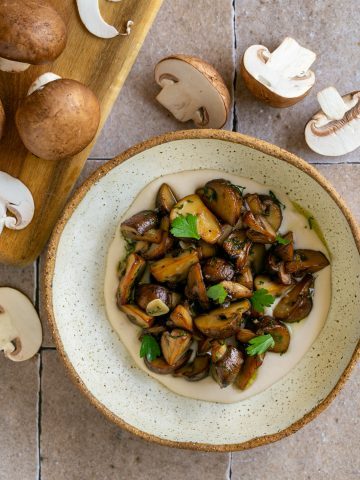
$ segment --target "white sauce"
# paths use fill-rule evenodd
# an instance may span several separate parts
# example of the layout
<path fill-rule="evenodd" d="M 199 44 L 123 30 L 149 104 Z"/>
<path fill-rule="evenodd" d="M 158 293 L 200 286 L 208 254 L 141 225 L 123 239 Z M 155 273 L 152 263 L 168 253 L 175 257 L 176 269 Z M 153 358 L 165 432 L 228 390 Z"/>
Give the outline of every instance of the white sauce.
<path fill-rule="evenodd" d="M 108 253 L 105 281 L 105 302 L 108 319 L 133 358 L 138 367 L 177 394 L 196 399 L 224 403 L 233 403 L 248 398 L 261 392 L 285 376 L 304 356 L 319 334 L 326 320 L 330 305 L 331 293 L 331 270 L 330 266 L 315 274 L 316 279 L 313 309 L 307 318 L 298 323 L 288 324 L 291 334 L 291 341 L 288 351 L 282 355 L 270 352 L 267 353 L 263 364 L 258 370 L 254 383 L 243 392 L 232 385 L 222 390 L 210 376 L 199 382 L 192 383 L 180 378 L 175 378 L 170 375 L 159 375 L 149 371 L 139 356 L 140 343 L 138 338 L 141 329 L 131 323 L 116 305 L 116 293 L 119 281 L 117 273 L 118 264 L 125 254 L 125 243 L 118 228 Z M 195 192 L 197 188 L 214 178 L 225 178 L 238 185 L 246 187 L 245 193 L 254 193 L 267 194 L 271 189 L 286 207 L 283 211 L 283 220 L 280 230 L 281 235 L 290 230 L 294 233 L 295 247 L 318 250 L 329 256 L 327 250 L 315 232 L 309 229 L 307 219 L 295 210 L 289 198 L 274 187 L 265 186 L 248 179 L 214 170 L 202 170 L 200 171 L 187 171 L 161 177 L 149 184 L 141 191 L 123 217 L 120 222 L 141 210 L 153 208 L 157 192 L 162 183 L 167 182 L 173 190 L 178 199 Z M 271 314 L 273 308 L 268 308 L 265 313 Z"/>

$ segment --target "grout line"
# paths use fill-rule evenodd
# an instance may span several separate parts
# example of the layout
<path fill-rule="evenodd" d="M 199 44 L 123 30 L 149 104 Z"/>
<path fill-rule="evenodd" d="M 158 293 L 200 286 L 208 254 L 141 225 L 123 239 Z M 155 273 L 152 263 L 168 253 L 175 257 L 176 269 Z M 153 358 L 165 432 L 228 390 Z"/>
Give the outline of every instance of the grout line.
<path fill-rule="evenodd" d="M 43 367 L 42 358 L 42 353 L 40 350 L 39 357 L 39 384 L 38 397 L 37 420 L 37 429 L 38 437 L 37 435 L 38 457 L 38 480 L 41 480 L 41 467 L 42 469 L 41 460 L 41 431 L 42 409 L 42 371 Z"/>
<path fill-rule="evenodd" d="M 55 347 L 49 346 L 42 346 L 40 349 L 40 351 L 56 351 L 56 347 L 54 346 Z"/>
<path fill-rule="evenodd" d="M 226 471 L 227 476 L 226 480 L 231 480 L 232 478 L 232 457 L 233 453 L 231 452 L 229 452 L 229 461 L 228 465 L 227 472 Z"/>
<path fill-rule="evenodd" d="M 232 131 L 236 132 L 238 125 L 238 121 L 236 109 L 236 93 L 237 79 L 236 56 L 237 45 L 236 28 L 236 0 L 232 0 L 233 20 L 233 65 L 234 69 L 233 84 L 233 120 Z"/>

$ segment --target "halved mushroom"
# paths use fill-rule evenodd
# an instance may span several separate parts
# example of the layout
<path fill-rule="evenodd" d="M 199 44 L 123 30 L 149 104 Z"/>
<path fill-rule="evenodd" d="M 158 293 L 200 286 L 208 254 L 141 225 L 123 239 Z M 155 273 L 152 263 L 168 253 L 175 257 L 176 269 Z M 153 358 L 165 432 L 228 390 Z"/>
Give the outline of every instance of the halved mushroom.
<path fill-rule="evenodd" d="M 244 300 L 232 304 L 228 307 L 220 307 L 206 314 L 201 315 L 195 318 L 194 322 L 196 326 L 204 335 L 217 339 L 222 339 L 227 338 L 235 334 L 238 329 L 241 322 L 242 315 L 252 307 L 248 300 Z"/>
<path fill-rule="evenodd" d="M 61 54 L 65 47 L 67 38 L 67 31 L 65 23 L 59 14 L 47 3 L 34 0 L 13 0 L 0 2 L 0 30 L 1 34 L 0 51 L 0 70 L 11 72 L 20 72 L 25 70 L 31 65 L 41 65 L 47 63 L 51 63 Z"/>
<path fill-rule="evenodd" d="M 290 334 L 289 330 L 285 324 L 278 320 L 276 320 L 271 317 L 265 316 L 260 322 L 259 328 L 256 332 L 256 335 L 270 334 L 274 340 L 275 344 L 269 351 L 276 353 L 285 353 L 288 349 L 290 342 Z"/>
<path fill-rule="evenodd" d="M 196 249 L 198 253 L 200 261 L 201 260 L 207 258 L 209 258 L 215 256 L 217 252 L 217 248 L 216 245 L 207 243 L 203 240 L 199 240 Z"/>
<path fill-rule="evenodd" d="M 158 285 L 154 284 L 141 284 L 136 287 L 135 292 L 135 301 L 140 308 L 148 313 L 149 315 L 154 316 L 162 315 L 168 313 L 170 309 L 171 305 L 171 293 L 168 289 L 163 286 Z M 148 311 L 148 307 L 151 309 L 150 303 L 152 305 L 154 312 L 155 310 L 156 305 L 152 303 L 157 300 L 161 301 L 163 305 L 163 309 L 164 313 L 158 313 L 157 315 L 153 312 Z M 161 309 L 156 309 L 160 312 Z"/>
<path fill-rule="evenodd" d="M 149 230 L 158 228 L 160 221 L 157 213 L 151 210 L 145 210 L 136 214 L 122 222 L 120 227 L 123 235 L 127 238 L 139 240 L 138 236 L 143 240 L 143 235 Z"/>
<path fill-rule="evenodd" d="M 171 210 L 177 202 L 177 200 L 173 192 L 168 184 L 164 183 L 163 183 L 160 188 L 157 194 L 156 199 L 156 207 L 161 213 L 165 214 L 169 214 Z"/>
<path fill-rule="evenodd" d="M 210 305 L 209 297 L 207 295 L 206 287 L 204 281 L 201 267 L 200 263 L 195 263 L 197 264 L 192 265 L 189 271 L 187 279 L 187 285 L 185 289 L 185 295 L 191 300 L 197 300 L 200 304 L 203 309 L 207 310 Z"/>
<path fill-rule="evenodd" d="M 300 46 L 293 38 L 287 37 L 283 41 L 272 53 L 263 45 L 253 45 L 246 50 L 241 63 L 241 74 L 247 87 L 254 96 L 274 107 L 288 107 L 295 104 L 307 95 L 315 82 L 315 74 L 309 69 L 316 58 L 316 54 L 313 52 Z"/>
<path fill-rule="evenodd" d="M 180 282 L 186 279 L 191 266 L 199 261 L 197 251 L 187 251 L 175 257 L 166 257 L 153 263 L 150 268 L 151 273 L 157 281 L 164 283 L 165 282 Z"/>
<path fill-rule="evenodd" d="M 121 305 L 119 307 L 122 312 L 125 313 L 129 320 L 134 324 L 142 328 L 148 328 L 152 326 L 154 322 L 154 317 L 152 317 L 136 306 L 131 304 Z"/>
<path fill-rule="evenodd" d="M 170 213 L 170 220 L 172 223 L 177 216 L 186 216 L 187 214 L 191 214 L 197 217 L 197 231 L 201 238 L 206 242 L 210 244 L 215 244 L 220 236 L 221 234 L 221 228 L 217 219 L 209 209 L 207 208 L 198 195 L 194 194 L 185 197 L 178 202 L 172 209 Z"/>
<path fill-rule="evenodd" d="M 221 236 L 218 238 L 217 243 L 220 246 L 222 246 L 225 240 L 226 240 L 233 230 L 233 228 L 231 225 L 227 224 L 222 224 L 221 227 Z"/>
<path fill-rule="evenodd" d="M 263 275 L 259 275 L 255 277 L 254 283 L 256 290 L 265 289 L 271 295 L 277 297 L 282 295 L 285 291 L 289 289 L 289 285 L 284 285 L 283 283 L 279 283 L 272 280 L 271 280 L 269 276 Z"/>
<path fill-rule="evenodd" d="M 270 196 L 264 195 L 252 194 L 248 194 L 244 197 L 250 210 L 253 215 L 261 215 L 266 217 L 266 221 L 270 224 L 272 228 L 276 231 L 278 230 L 282 222 L 282 214 L 280 206 L 274 202 L 274 200 Z"/>
<path fill-rule="evenodd" d="M 226 291 L 228 295 L 228 296 L 231 300 L 243 298 L 249 298 L 252 296 L 253 292 L 245 286 L 239 283 L 231 281 L 223 281 L 219 284 L 222 285 Z"/>
<path fill-rule="evenodd" d="M 174 364 L 170 366 L 163 357 L 159 357 L 151 361 L 147 361 L 146 355 L 144 358 L 144 362 L 147 368 L 151 371 L 157 374 L 168 374 L 172 373 L 188 362 L 191 353 L 187 352 Z"/>
<path fill-rule="evenodd" d="M 242 197 L 238 189 L 230 181 L 223 179 L 217 179 L 207 182 L 203 188 L 199 188 L 196 192 L 208 208 L 219 218 L 229 225 L 234 226 L 238 221 L 240 217 L 243 202 Z"/>
<path fill-rule="evenodd" d="M 204 277 L 208 282 L 213 283 L 218 283 L 224 280 L 230 280 L 233 278 L 235 271 L 233 266 L 230 262 L 218 257 L 214 257 L 209 259 L 204 263 L 203 270 Z"/>
<path fill-rule="evenodd" d="M 238 349 L 233 346 L 229 345 L 225 354 L 218 362 L 212 364 L 211 369 L 211 373 L 214 380 L 218 383 L 221 388 L 225 388 L 233 383 L 238 375 L 242 364 L 243 364 L 243 354 Z"/>
<path fill-rule="evenodd" d="M 286 244 L 278 244 L 274 249 L 274 253 L 280 258 L 284 261 L 291 261 L 293 260 L 294 250 L 294 242 L 293 233 L 289 232 L 282 236 L 288 243 Z"/>
<path fill-rule="evenodd" d="M 179 328 L 191 331 L 193 330 L 193 321 L 192 316 L 190 310 L 186 304 L 180 304 L 175 307 L 175 308 L 170 315 L 170 319 L 174 325 L 175 326 Z"/>
<path fill-rule="evenodd" d="M 342 97 L 334 87 L 328 87 L 318 93 L 317 97 L 321 108 L 321 110 L 313 116 L 306 126 L 305 131 L 305 138 L 308 145 L 312 150 L 321 155 L 332 156 L 338 156 L 346 154 L 357 149 L 360 145 L 360 91 L 353 92 L 343 96 Z"/>
<path fill-rule="evenodd" d="M 248 388 L 253 382 L 255 378 L 257 369 L 262 365 L 264 358 L 264 354 L 260 355 L 246 356 L 240 372 L 235 381 L 235 385 L 242 390 Z"/>
<path fill-rule="evenodd" d="M 181 377 L 191 382 L 199 381 L 207 377 L 209 373 L 210 364 L 210 360 L 208 356 L 197 356 L 193 362 L 185 365 L 179 369 L 178 369 L 172 374 L 176 377 Z"/>
<path fill-rule="evenodd" d="M 168 216 L 164 216 L 161 220 L 160 227 L 161 235 L 161 239 L 160 243 L 151 243 L 147 250 L 143 253 L 143 257 L 147 260 L 154 260 L 163 257 L 172 248 L 174 241 L 172 237 L 170 236 L 169 231 L 170 225 L 170 221 Z M 151 231 L 155 232 L 159 230 L 150 230 L 144 234 L 145 236 Z"/>
<path fill-rule="evenodd" d="M 67 79 L 47 80 L 38 82 L 40 86 L 23 100 L 16 113 L 15 120 L 20 137 L 26 147 L 32 154 L 47 160 L 61 160 L 75 155 L 85 149 L 95 137 L 100 121 L 100 107 L 98 99 L 90 89 L 78 81 Z"/>
<path fill-rule="evenodd" d="M 294 251 L 294 257 L 292 261 L 286 262 L 285 267 L 286 271 L 295 275 L 300 275 L 306 273 L 314 273 L 319 271 L 328 266 L 330 262 L 322 252 L 306 249 L 299 249 Z"/>
<path fill-rule="evenodd" d="M 226 122 L 230 107 L 230 94 L 221 76 L 214 67 L 199 58 L 182 55 L 175 55 L 163 59 L 155 66 L 155 80 L 162 89 L 156 99 L 162 105 L 173 114 L 176 119 L 182 122 L 193 120 L 196 126 L 202 128 L 222 128 Z"/>
<path fill-rule="evenodd" d="M 5 113 L 1 99 L 0 100 L 0 141 L 4 133 L 5 128 L 5 124 L 6 118 Z"/>
<path fill-rule="evenodd" d="M 126 267 L 125 272 L 120 281 L 117 294 L 118 306 L 123 305 L 129 303 L 136 282 L 140 277 L 143 273 L 145 269 L 146 263 L 144 259 L 136 253 L 133 253 L 128 256 L 126 263 Z"/>
<path fill-rule="evenodd" d="M 253 289 L 254 284 L 252 271 L 250 266 L 246 266 L 241 269 L 240 273 L 237 274 L 234 279 L 237 283 L 239 283 L 250 290 L 254 290 Z"/>
<path fill-rule="evenodd" d="M 42 339 L 42 331 L 40 319 L 31 301 L 24 295 L 20 292 L 14 289 L 6 287 L 0 288 L 0 349 L 8 359 L 18 362 L 27 360 L 34 356 L 38 351 L 41 345 Z"/>
<path fill-rule="evenodd" d="M 236 334 L 237 341 L 238 340 L 242 343 L 248 343 L 252 338 L 256 337 L 256 333 L 249 329 L 243 328 L 241 330 L 240 328 Z"/>
<path fill-rule="evenodd" d="M 263 215 L 255 215 L 248 211 L 243 215 L 243 224 L 249 227 L 249 228 L 246 232 L 247 237 L 252 241 L 256 243 L 264 243 L 262 244 L 274 243 L 276 238 L 276 232 L 272 226 Z"/>
<path fill-rule="evenodd" d="M 291 285 L 293 282 L 291 274 L 286 270 L 285 263 L 284 261 L 279 261 L 279 260 L 274 254 L 270 252 L 267 257 L 266 262 L 267 269 L 269 273 L 276 274 L 278 277 L 280 282 L 285 285 Z"/>
<path fill-rule="evenodd" d="M 231 258 L 236 259 L 236 267 L 239 272 L 246 264 L 247 263 L 252 245 L 252 242 L 248 239 L 245 230 L 234 230 L 228 237 L 224 242 L 222 246 L 225 251 Z"/>
<path fill-rule="evenodd" d="M 248 258 L 248 262 L 250 265 L 255 274 L 259 273 L 263 270 L 266 254 L 265 244 L 255 243 L 254 243 L 251 248 L 249 254 Z"/>
<path fill-rule="evenodd" d="M 181 329 L 175 329 L 170 332 L 163 332 L 161 339 L 161 349 L 164 357 L 166 361 L 169 365 L 175 365 L 184 354 L 189 349 L 192 338 L 191 334 Z"/>
<path fill-rule="evenodd" d="M 212 363 L 215 363 L 219 361 L 223 358 L 227 351 L 228 347 L 224 340 L 214 340 L 212 341 L 211 342 L 211 351 L 210 349 Z"/>
<path fill-rule="evenodd" d="M 273 312 L 274 318 L 288 322 L 297 322 L 308 316 L 312 308 L 313 304 L 311 294 L 314 284 L 314 280 L 311 274 L 306 274 L 303 279 L 292 287 L 276 306 Z"/>

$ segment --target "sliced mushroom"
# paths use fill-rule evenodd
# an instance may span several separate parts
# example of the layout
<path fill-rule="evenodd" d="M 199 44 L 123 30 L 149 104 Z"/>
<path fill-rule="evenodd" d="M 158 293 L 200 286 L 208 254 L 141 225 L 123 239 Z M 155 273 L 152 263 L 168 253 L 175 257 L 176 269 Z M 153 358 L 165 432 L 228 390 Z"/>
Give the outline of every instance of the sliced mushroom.
<path fill-rule="evenodd" d="M 224 280 L 230 280 L 233 278 L 235 271 L 233 266 L 230 262 L 218 257 L 214 257 L 209 259 L 204 263 L 203 270 L 204 277 L 208 282 L 213 283 L 218 283 Z"/>
<path fill-rule="evenodd" d="M 225 388 L 233 383 L 238 375 L 242 364 L 243 364 L 243 354 L 237 349 L 233 346 L 229 345 L 225 354 L 218 362 L 212 364 L 211 369 L 211 373 L 214 380 L 218 383 L 221 388 Z"/>
<path fill-rule="evenodd" d="M 174 55 L 161 60 L 155 67 L 155 80 L 162 89 L 156 99 L 163 106 L 178 120 L 182 122 L 193 121 L 198 128 L 222 128 L 226 122 L 230 107 L 230 94 L 220 74 L 208 63 L 198 58 L 184 55 Z"/>
<path fill-rule="evenodd" d="M 134 215 L 121 223 L 121 231 L 123 235 L 127 238 L 134 239 L 134 237 L 142 237 L 148 230 L 152 229 L 156 229 L 159 225 L 159 218 L 156 212 L 149 210 L 144 210 Z"/>
<path fill-rule="evenodd" d="M 201 260 L 207 258 L 209 258 L 215 256 L 217 252 L 217 248 L 216 245 L 207 243 L 205 241 L 201 240 L 200 240 L 197 245 L 196 249 L 198 253 L 200 261 Z"/>
<path fill-rule="evenodd" d="M 163 355 L 166 361 L 170 365 L 175 365 L 184 354 L 189 349 L 192 338 L 191 334 L 181 329 L 175 329 L 170 332 L 163 332 L 161 339 L 161 347 Z"/>
<path fill-rule="evenodd" d="M 328 260 L 325 255 L 321 252 L 307 249 L 299 249 L 294 251 L 294 257 L 292 261 L 286 262 L 285 267 L 286 271 L 295 275 L 300 275 L 306 273 L 314 273 L 319 271 L 326 267 L 330 264 Z"/>
<path fill-rule="evenodd" d="M 224 242 L 222 246 L 225 251 L 231 258 L 236 259 L 236 267 L 238 271 L 241 271 L 248 261 L 249 256 L 252 245 L 252 242 L 248 239 L 245 230 L 234 230 L 228 237 Z"/>
<path fill-rule="evenodd" d="M 306 126 L 305 131 L 305 138 L 308 145 L 312 150 L 321 155 L 332 156 L 338 156 L 346 154 L 357 149 L 360 145 L 360 91 L 353 92 L 343 96 L 342 97 L 334 87 L 329 87 L 321 91 L 317 95 L 321 110 L 313 116 Z"/>
<path fill-rule="evenodd" d="M 246 202 L 250 210 L 253 215 L 261 215 L 266 217 L 266 221 L 270 224 L 272 228 L 276 231 L 278 230 L 282 222 L 282 214 L 280 206 L 274 202 L 274 200 L 269 196 L 265 195 L 251 194 L 247 194 L 245 197 Z"/>
<path fill-rule="evenodd" d="M 188 331 L 192 331 L 193 329 L 193 321 L 192 316 L 190 310 L 187 305 L 180 304 L 175 307 L 175 308 L 170 315 L 170 320 L 172 321 L 173 325 L 179 328 L 184 329 Z"/>
<path fill-rule="evenodd" d="M 275 247 L 274 252 L 276 255 L 284 261 L 291 261 L 293 260 L 294 252 L 294 242 L 293 233 L 289 232 L 282 236 L 288 243 L 286 244 L 279 244 Z"/>
<path fill-rule="evenodd" d="M 282 295 L 285 291 L 289 289 L 289 286 L 281 283 L 276 282 L 270 279 L 270 277 L 265 275 L 259 275 L 255 277 L 254 283 L 256 290 L 265 289 L 271 295 L 277 297 Z"/>
<path fill-rule="evenodd" d="M 144 358 L 144 362 L 148 369 L 153 372 L 157 374 L 168 374 L 172 373 L 183 365 L 187 363 L 190 357 L 190 353 L 186 352 L 175 364 L 169 365 L 163 357 L 159 357 L 151 361 L 147 361 L 146 355 Z"/>
<path fill-rule="evenodd" d="M 275 274 L 277 275 L 280 282 L 285 285 L 291 285 L 293 282 L 291 274 L 286 271 L 285 262 L 283 261 L 279 261 L 277 257 L 272 253 L 269 253 L 267 257 L 267 269 L 270 273 Z"/>
<path fill-rule="evenodd" d="M 242 343 L 248 343 L 252 338 L 256 337 L 256 333 L 249 329 L 243 328 L 241 330 L 240 328 L 236 334 L 237 341 L 238 340 Z"/>
<path fill-rule="evenodd" d="M 276 232 L 270 224 L 263 215 L 254 215 L 248 210 L 243 216 L 243 224 L 247 225 L 249 228 L 246 232 L 247 237 L 252 241 L 256 243 L 263 243 L 265 244 L 270 243 L 274 243 L 276 238 Z"/>
<path fill-rule="evenodd" d="M 210 349 L 212 363 L 215 363 L 219 361 L 223 358 L 227 351 L 228 347 L 224 340 L 213 340 L 211 343 L 211 351 Z"/>
<path fill-rule="evenodd" d="M 250 298 L 253 294 L 252 290 L 249 289 L 243 285 L 239 283 L 231 281 L 222 281 L 220 284 L 223 286 L 227 293 L 229 298 L 232 300 L 243 298 Z"/>
<path fill-rule="evenodd" d="M 201 238 L 206 242 L 210 244 L 215 244 L 220 236 L 221 234 L 221 228 L 217 219 L 209 209 L 207 208 L 198 195 L 194 194 L 185 197 L 178 202 L 172 209 L 170 215 L 170 221 L 173 222 L 176 217 L 180 215 L 185 216 L 191 214 L 197 217 L 197 231 Z"/>
<path fill-rule="evenodd" d="M 206 288 L 204 281 L 201 267 L 200 263 L 195 263 L 197 264 L 192 265 L 189 271 L 187 281 L 187 285 L 185 291 L 185 295 L 191 300 L 197 300 L 202 308 L 206 310 L 209 308 L 210 304 L 209 297 L 208 299 Z"/>
<path fill-rule="evenodd" d="M 154 318 L 143 311 L 135 305 L 128 304 L 126 305 L 120 305 L 119 307 L 122 312 L 126 314 L 129 320 L 134 324 L 142 328 L 148 328 L 152 326 L 154 322 Z"/>
<path fill-rule="evenodd" d="M 276 353 L 285 353 L 288 349 L 290 342 L 290 334 L 289 330 L 285 324 L 281 322 L 270 317 L 266 316 L 261 320 L 260 324 L 260 328 L 256 331 L 256 335 L 270 334 L 274 340 L 275 344 L 269 351 Z"/>
<path fill-rule="evenodd" d="M 177 202 L 177 200 L 173 192 L 168 184 L 164 183 L 163 183 L 160 188 L 157 194 L 156 199 L 156 208 L 160 210 L 161 213 L 165 214 L 169 214 L 172 208 L 174 207 Z"/>
<path fill-rule="evenodd" d="M 169 235 L 170 222 L 169 218 L 170 217 L 166 216 L 161 219 L 160 227 L 161 235 L 161 239 L 160 243 L 151 243 L 148 249 L 143 253 L 143 257 L 147 260 L 155 260 L 164 256 L 172 247 L 174 242 L 173 238 Z M 146 236 L 149 232 L 149 231 L 144 234 Z"/>
<path fill-rule="evenodd" d="M 288 107 L 295 104 L 307 95 L 315 82 L 315 74 L 309 69 L 316 58 L 315 53 L 300 46 L 294 39 L 287 37 L 283 41 L 272 53 L 263 45 L 253 45 L 246 50 L 241 63 L 241 74 L 247 87 L 254 96 L 274 107 Z"/>
<path fill-rule="evenodd" d="M 127 257 L 125 272 L 120 281 L 117 294 L 118 305 L 123 305 L 128 303 L 131 299 L 132 294 L 136 281 L 140 278 L 143 273 L 145 269 L 146 264 L 145 260 L 136 253 L 132 253 Z"/>
<path fill-rule="evenodd" d="M 33 305 L 27 297 L 20 292 L 14 289 L 3 286 L 0 290 L 0 349 L 8 359 L 18 362 L 27 360 L 34 356 L 40 348 L 42 341 L 42 331 L 40 319 Z"/>
<path fill-rule="evenodd" d="M 243 390 L 249 387 L 253 382 L 255 378 L 257 369 L 262 365 L 264 359 L 264 355 L 257 355 L 253 356 L 246 356 L 240 372 L 236 379 L 234 383 L 239 389 Z"/>
<path fill-rule="evenodd" d="M 223 179 L 217 179 L 207 182 L 203 188 L 198 189 L 196 192 L 208 208 L 219 218 L 224 222 L 233 226 L 237 223 L 240 217 L 243 202 L 242 197 L 238 189 L 230 181 Z"/>
<path fill-rule="evenodd" d="M 311 294 L 314 284 L 314 280 L 311 275 L 307 274 L 303 279 L 292 287 L 276 306 L 273 312 L 274 318 L 288 322 L 297 322 L 308 316 L 312 308 L 313 304 Z"/>
<path fill-rule="evenodd" d="M 160 300 L 167 308 L 167 312 L 169 311 L 171 304 L 171 293 L 168 289 L 163 286 L 158 285 L 154 284 L 141 284 L 136 287 L 135 292 L 135 301 L 142 310 L 147 311 L 149 304 L 155 300 Z M 158 316 L 151 313 L 147 312 L 148 314 L 154 316 Z"/>
<path fill-rule="evenodd" d="M 193 362 L 185 365 L 179 369 L 178 369 L 172 374 L 176 377 L 181 377 L 191 382 L 199 381 L 207 377 L 209 373 L 210 364 L 210 360 L 208 356 L 197 356 Z"/>
<path fill-rule="evenodd" d="M 255 193 L 247 193 L 244 198 L 249 209 L 254 215 L 262 215 L 264 212 L 264 208 L 259 195 Z"/>
<path fill-rule="evenodd" d="M 253 289 L 254 284 L 252 271 L 250 266 L 246 266 L 241 269 L 240 273 L 237 274 L 234 279 L 237 283 L 239 283 L 250 290 L 254 290 Z"/>
<path fill-rule="evenodd" d="M 199 261 L 197 251 L 188 251 L 190 252 L 185 252 L 176 257 L 166 257 L 153 263 L 150 268 L 151 273 L 156 280 L 162 283 L 167 282 L 180 282 L 186 279 L 191 266 Z"/>
<path fill-rule="evenodd" d="M 222 339 L 227 338 L 235 334 L 239 327 L 243 313 L 250 310 L 251 305 L 248 300 L 244 300 L 232 304 L 228 307 L 223 307 L 213 310 L 207 314 L 204 314 L 196 317 L 194 321 L 196 326 L 204 335 L 217 339 Z"/>
<path fill-rule="evenodd" d="M 229 236 L 233 230 L 233 228 L 231 225 L 227 224 L 222 224 L 221 227 L 221 236 L 218 238 L 217 243 L 220 246 L 222 246 L 224 242 Z"/>

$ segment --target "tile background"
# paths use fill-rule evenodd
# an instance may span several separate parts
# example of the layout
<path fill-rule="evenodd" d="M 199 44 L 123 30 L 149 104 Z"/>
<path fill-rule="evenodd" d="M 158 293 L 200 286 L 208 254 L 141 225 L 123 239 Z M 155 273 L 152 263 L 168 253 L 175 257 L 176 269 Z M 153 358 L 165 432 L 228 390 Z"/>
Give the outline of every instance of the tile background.
<path fill-rule="evenodd" d="M 358 0 L 302 0 L 166 0 L 85 168 L 79 183 L 106 160 L 133 144 L 163 132 L 192 126 L 179 124 L 153 100 L 158 90 L 153 80 L 153 67 L 158 60 L 170 53 L 186 53 L 203 57 L 218 68 L 234 96 L 233 111 L 226 127 L 271 141 L 298 154 L 312 163 L 336 188 L 360 221 L 360 151 L 338 158 L 321 157 L 306 149 L 302 132 L 307 119 L 316 109 L 316 90 L 333 84 L 343 93 L 360 88 L 360 38 L 358 32 L 360 17 Z M 117 428 L 102 417 L 81 395 L 66 375 L 53 344 L 41 303 L 40 279 L 43 265 L 43 255 L 35 264 L 22 269 L 0 265 L 0 285 L 18 288 L 28 295 L 40 310 L 44 329 L 44 339 L 42 351 L 31 361 L 17 365 L 0 357 L 0 430 L 2 434 L 0 445 L 0 480 L 160 479 L 213 479 L 254 480 L 279 479 L 354 480 L 360 478 L 360 438 L 359 433 L 360 379 L 358 367 L 332 405 L 313 422 L 294 435 L 277 443 L 248 451 L 229 454 L 212 454 L 181 451 L 149 444 Z M 317 81 L 315 88 L 303 102 L 289 109 L 277 110 L 263 105 L 251 97 L 236 74 L 242 53 L 249 44 L 260 43 L 273 48 L 288 34 L 319 53 L 315 66 Z"/>

